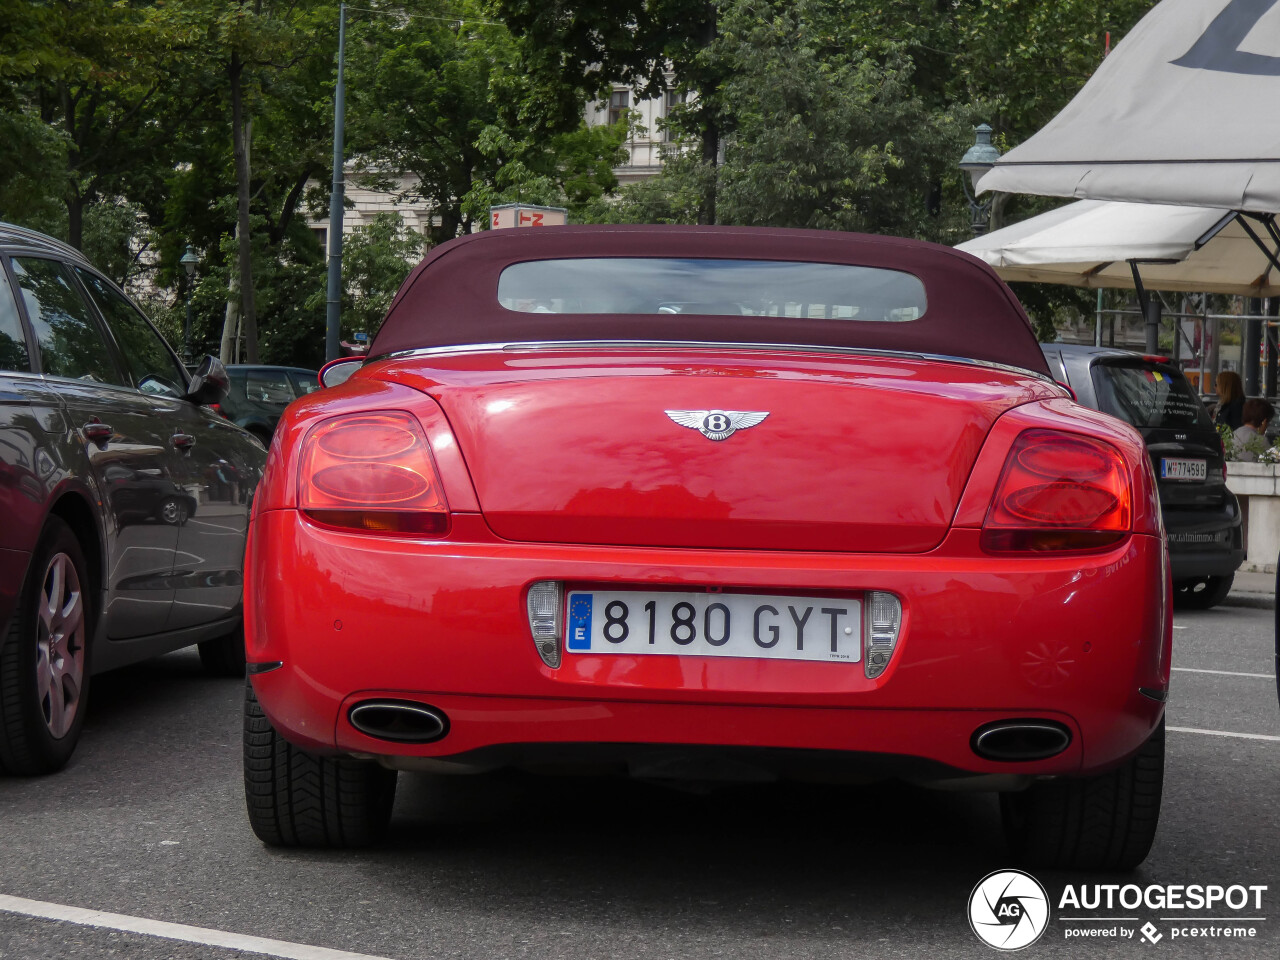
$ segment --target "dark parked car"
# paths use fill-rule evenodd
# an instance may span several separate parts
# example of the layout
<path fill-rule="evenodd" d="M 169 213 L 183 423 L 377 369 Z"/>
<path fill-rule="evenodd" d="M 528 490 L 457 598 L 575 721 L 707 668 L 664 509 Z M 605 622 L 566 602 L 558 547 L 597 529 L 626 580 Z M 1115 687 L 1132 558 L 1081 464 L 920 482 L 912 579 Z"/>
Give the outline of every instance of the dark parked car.
<path fill-rule="evenodd" d="M 1170 555 L 1175 601 L 1184 606 L 1206 609 L 1224 600 L 1230 590 L 1236 570 L 1243 561 L 1241 513 L 1236 497 L 1226 488 L 1223 446 L 1208 412 L 1182 373 L 1165 358 L 1145 356 L 1119 349 L 1044 343 L 1042 348 L 1054 377 L 1071 388 L 1082 403 L 1113 415 L 1135 426 L 1144 437 L 1155 470 Z"/>
<path fill-rule="evenodd" d="M 229 365 L 227 369 L 230 379 L 228 394 L 218 407 L 225 417 L 253 433 L 268 447 L 278 421 L 285 408 L 294 400 L 319 389 L 318 372 L 310 369 L 267 365 Z"/>
<path fill-rule="evenodd" d="M 0 223 L 0 585 L 0 770 L 17 775 L 54 771 L 69 758 L 83 723 L 90 675 L 197 642 L 206 667 L 216 673 L 243 673 L 242 561 L 250 504 L 266 455 L 254 438 L 206 408 L 226 393 L 226 372 L 215 358 L 207 358 L 191 378 L 162 338 L 135 306 L 74 249 L 36 233 Z"/>

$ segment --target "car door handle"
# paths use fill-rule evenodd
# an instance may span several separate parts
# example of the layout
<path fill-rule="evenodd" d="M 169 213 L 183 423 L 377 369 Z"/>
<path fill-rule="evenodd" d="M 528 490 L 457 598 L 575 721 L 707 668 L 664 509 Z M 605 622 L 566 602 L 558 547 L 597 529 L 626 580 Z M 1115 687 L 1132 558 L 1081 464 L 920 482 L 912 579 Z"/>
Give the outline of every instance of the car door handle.
<path fill-rule="evenodd" d="M 96 419 L 83 425 L 83 432 L 87 440 L 98 443 L 106 443 L 113 436 L 114 432 L 111 426 L 100 422 Z"/>
<path fill-rule="evenodd" d="M 181 450 L 188 450 L 195 444 L 196 439 L 193 435 L 182 433 L 172 435 L 171 440 L 172 444 L 177 448 Z"/>

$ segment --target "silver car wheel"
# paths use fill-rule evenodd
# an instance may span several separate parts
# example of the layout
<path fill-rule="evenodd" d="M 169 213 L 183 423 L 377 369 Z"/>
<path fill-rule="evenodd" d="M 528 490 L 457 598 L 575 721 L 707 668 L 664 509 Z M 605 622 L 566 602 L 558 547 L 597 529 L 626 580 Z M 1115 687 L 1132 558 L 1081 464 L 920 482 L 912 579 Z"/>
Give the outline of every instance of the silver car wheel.
<path fill-rule="evenodd" d="M 66 553 L 57 553 L 50 559 L 39 596 L 36 673 L 38 702 L 50 734 L 57 740 L 67 735 L 75 719 L 84 682 L 85 636 L 85 608 L 75 564 Z"/>

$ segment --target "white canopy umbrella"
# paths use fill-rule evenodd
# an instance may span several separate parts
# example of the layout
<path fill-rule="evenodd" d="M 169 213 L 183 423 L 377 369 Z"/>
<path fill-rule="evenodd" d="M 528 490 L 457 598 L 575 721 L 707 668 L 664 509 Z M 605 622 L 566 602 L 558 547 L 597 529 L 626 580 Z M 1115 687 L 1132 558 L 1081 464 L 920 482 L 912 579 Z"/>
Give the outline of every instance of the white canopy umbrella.
<path fill-rule="evenodd" d="M 979 182 L 979 190 L 1069 197 L 1193 205 L 1266 214 L 1280 213 L 1280 8 L 1277 0 L 1163 0 L 1121 41 L 1071 103 L 1038 133 L 1000 159 Z"/>
<path fill-rule="evenodd" d="M 957 245 L 991 265 L 1004 280 L 1054 283 L 1093 288 L 1135 288 L 1134 265 L 1139 267 L 1143 286 L 1166 291 L 1207 292 L 1263 297 L 1280 295 L 1280 275 L 1232 211 L 1203 207 L 1087 200 L 1076 202 Z"/>

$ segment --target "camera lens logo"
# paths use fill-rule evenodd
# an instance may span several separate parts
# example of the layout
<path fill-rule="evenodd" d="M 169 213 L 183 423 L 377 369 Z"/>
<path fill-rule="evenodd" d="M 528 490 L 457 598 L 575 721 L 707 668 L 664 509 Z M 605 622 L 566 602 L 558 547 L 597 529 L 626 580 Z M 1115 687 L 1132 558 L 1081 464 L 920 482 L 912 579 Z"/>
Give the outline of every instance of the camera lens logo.
<path fill-rule="evenodd" d="M 1020 950 L 1036 942 L 1048 927 L 1049 903 L 1046 891 L 1036 879 L 1021 871 L 1004 870 L 994 872 L 983 878 L 975 887 L 969 899 L 968 910 L 971 927 L 978 938 L 991 947 L 1007 951 Z"/>

